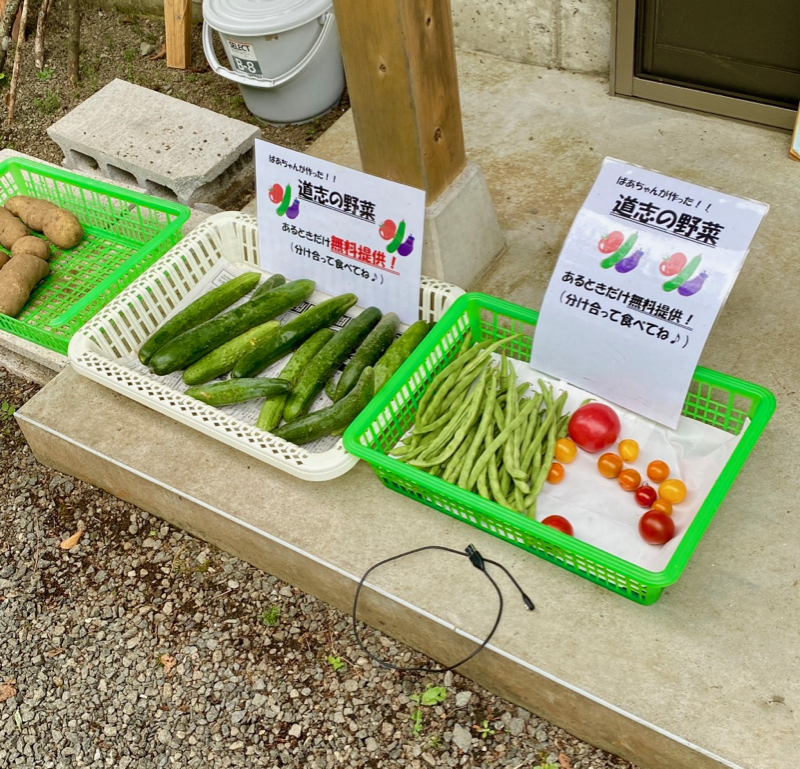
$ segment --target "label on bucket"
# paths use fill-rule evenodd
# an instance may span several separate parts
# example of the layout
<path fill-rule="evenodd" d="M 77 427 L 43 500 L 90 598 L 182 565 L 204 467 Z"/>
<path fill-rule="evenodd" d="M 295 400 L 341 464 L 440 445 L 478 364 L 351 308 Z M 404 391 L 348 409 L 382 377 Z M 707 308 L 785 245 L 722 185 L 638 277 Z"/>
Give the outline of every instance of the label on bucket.
<path fill-rule="evenodd" d="M 224 38 L 224 41 L 228 49 L 232 65 L 235 69 L 243 74 L 261 76 L 262 72 L 254 48 L 251 44 Z"/>

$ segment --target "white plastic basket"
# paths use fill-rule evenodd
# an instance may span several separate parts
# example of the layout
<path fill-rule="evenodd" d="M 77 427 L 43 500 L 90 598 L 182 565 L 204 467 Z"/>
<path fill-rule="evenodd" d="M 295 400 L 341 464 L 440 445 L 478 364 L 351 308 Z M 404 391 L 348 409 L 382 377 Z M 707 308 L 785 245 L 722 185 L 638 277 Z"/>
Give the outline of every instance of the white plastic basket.
<path fill-rule="evenodd" d="M 203 433 L 304 480 L 323 481 L 338 477 L 353 467 L 359 459 L 345 452 L 341 438 L 329 449 L 315 452 L 280 439 L 242 420 L 187 396 L 155 377 L 136 370 L 130 362 L 143 342 L 161 325 L 190 301 L 187 297 L 203 278 L 223 259 L 234 266 L 259 269 L 257 219 L 235 211 L 213 215 L 183 239 L 75 334 L 70 341 L 68 352 L 71 363 L 80 374 Z M 423 277 L 420 289 L 419 318 L 430 322 L 438 320 L 450 304 L 464 292 L 455 286 Z M 321 299 L 327 295 L 316 294 Z"/>

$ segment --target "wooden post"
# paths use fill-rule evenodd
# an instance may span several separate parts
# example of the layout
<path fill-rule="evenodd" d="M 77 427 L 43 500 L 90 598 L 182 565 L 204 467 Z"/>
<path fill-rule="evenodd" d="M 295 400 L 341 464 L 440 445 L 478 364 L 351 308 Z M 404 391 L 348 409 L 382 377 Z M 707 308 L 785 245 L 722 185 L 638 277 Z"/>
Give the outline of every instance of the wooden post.
<path fill-rule="evenodd" d="M 427 192 L 427 205 L 431 205 L 459 174 L 466 165 L 457 77 L 450 0 L 334 0 L 343 58 L 363 168 L 368 173 L 423 189 Z"/>
<path fill-rule="evenodd" d="M 191 35 L 192 19 L 192 5 L 191 0 L 164 0 L 165 28 L 166 62 L 167 66 L 173 68 L 186 69 L 191 66 L 192 54 Z"/>

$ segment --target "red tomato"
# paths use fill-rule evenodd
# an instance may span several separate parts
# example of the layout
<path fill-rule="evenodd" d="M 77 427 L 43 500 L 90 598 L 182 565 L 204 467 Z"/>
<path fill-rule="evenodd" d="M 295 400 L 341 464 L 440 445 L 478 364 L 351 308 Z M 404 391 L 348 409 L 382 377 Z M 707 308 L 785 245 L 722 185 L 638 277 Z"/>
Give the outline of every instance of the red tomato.
<path fill-rule="evenodd" d="M 608 254 L 615 252 L 621 246 L 624 241 L 624 234 L 618 231 L 613 231 L 600 239 L 598 243 L 598 248 L 601 253 Z"/>
<path fill-rule="evenodd" d="M 675 532 L 675 526 L 671 517 L 659 511 L 651 510 L 643 514 L 639 521 L 638 527 L 640 535 L 647 543 L 655 545 L 660 545 L 665 543 L 673 537 Z"/>
<path fill-rule="evenodd" d="M 579 407 L 571 416 L 568 426 L 569 437 L 581 448 L 590 453 L 594 453 L 604 450 L 616 442 L 621 428 L 618 416 L 611 408 L 604 404 L 593 402 Z"/>
<path fill-rule="evenodd" d="M 644 508 L 651 509 L 658 497 L 656 490 L 647 484 L 644 484 L 634 491 L 634 498 L 637 504 Z"/>
<path fill-rule="evenodd" d="M 564 517 L 557 515 L 552 515 L 545 518 L 541 523 L 570 536 L 573 536 L 573 528 L 569 521 Z"/>
<path fill-rule="evenodd" d="M 391 240 L 395 236 L 397 227 L 396 223 L 390 219 L 386 219 L 379 227 L 379 234 L 382 239 L 387 240 Z"/>
<path fill-rule="evenodd" d="M 663 276 L 673 276 L 680 272 L 686 264 L 687 260 L 686 256 L 682 253 L 678 252 L 673 254 L 660 262 L 659 270 Z"/>
<path fill-rule="evenodd" d="M 275 204 L 278 204 L 282 202 L 284 191 L 280 184 L 275 184 L 270 187 L 268 194 L 270 201 Z"/>

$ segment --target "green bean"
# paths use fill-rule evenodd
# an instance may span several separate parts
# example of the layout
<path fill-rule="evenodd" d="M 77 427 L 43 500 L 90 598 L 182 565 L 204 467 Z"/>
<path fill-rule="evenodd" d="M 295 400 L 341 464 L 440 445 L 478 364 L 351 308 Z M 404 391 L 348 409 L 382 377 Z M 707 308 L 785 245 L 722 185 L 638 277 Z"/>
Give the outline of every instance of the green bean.
<path fill-rule="evenodd" d="M 478 476 L 477 481 L 477 487 L 479 495 L 485 499 L 492 501 L 493 498 L 487 485 L 488 468 L 485 468 Z"/>
<path fill-rule="evenodd" d="M 482 444 L 492 425 L 494 405 L 497 387 L 497 374 L 493 370 L 486 383 L 487 392 L 482 416 L 475 436 L 468 450 L 458 477 L 457 486 L 469 490 L 473 487 L 466 485 L 479 448 Z"/>
<path fill-rule="evenodd" d="M 510 508 L 510 504 L 506 498 L 501 487 L 496 462 L 490 461 L 488 464 L 488 473 L 490 488 L 495 501 L 507 508 Z"/>
<path fill-rule="evenodd" d="M 450 482 L 455 483 L 458 476 L 461 470 L 464 458 L 467 453 L 474 438 L 477 433 L 478 425 L 473 425 L 459 448 L 446 464 L 446 470 L 443 476 L 443 480 Z"/>
<path fill-rule="evenodd" d="M 440 405 L 436 403 L 435 399 L 430 405 L 426 413 L 437 412 L 443 412 L 434 421 L 423 424 L 417 421 L 415 430 L 420 433 L 425 433 L 447 422 L 452 416 L 450 412 L 459 397 L 468 389 L 473 386 L 476 378 L 467 376 L 467 372 L 464 372 L 464 379 L 456 384 Z M 482 374 L 490 359 L 486 358 L 483 365 Z"/>
<path fill-rule="evenodd" d="M 500 469 L 497 470 L 500 474 L 500 485 L 502 491 L 505 497 L 511 492 L 513 480 L 511 476 L 508 472 L 504 464 L 502 466 L 502 473 L 500 473 Z"/>

